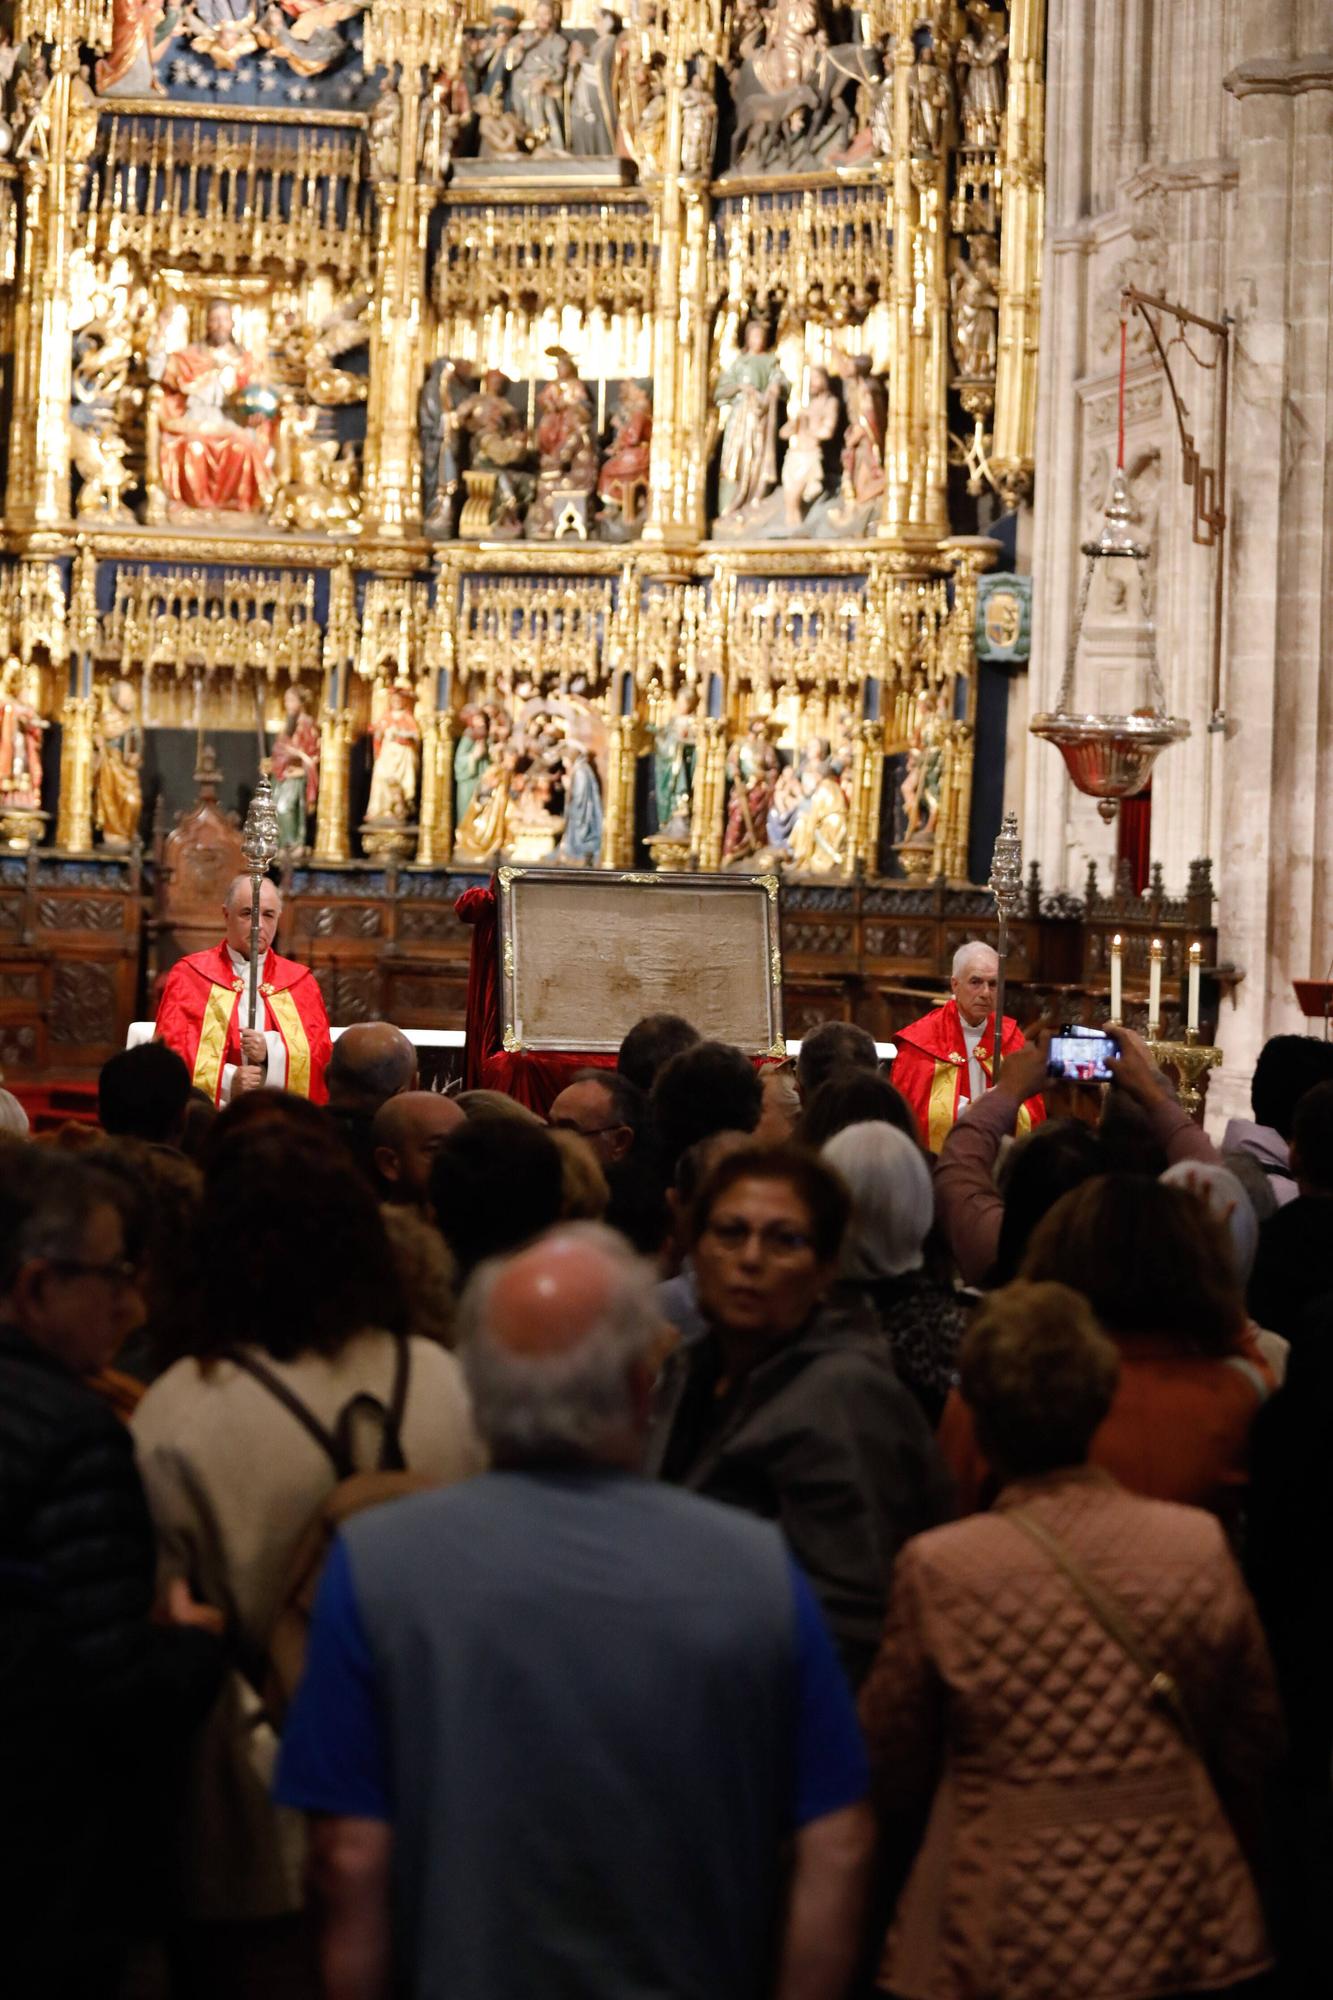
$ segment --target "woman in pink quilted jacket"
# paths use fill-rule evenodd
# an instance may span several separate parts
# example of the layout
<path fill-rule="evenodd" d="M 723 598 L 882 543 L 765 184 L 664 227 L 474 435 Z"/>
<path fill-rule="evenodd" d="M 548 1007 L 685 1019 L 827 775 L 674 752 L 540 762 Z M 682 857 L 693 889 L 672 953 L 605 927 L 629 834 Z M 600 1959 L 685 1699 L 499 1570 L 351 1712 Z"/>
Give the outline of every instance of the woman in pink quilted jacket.
<path fill-rule="evenodd" d="M 1248 1992 L 1272 1962 L 1252 1869 L 1260 1788 L 1280 1749 L 1281 1727 L 1272 1674 L 1257 1618 L 1216 1519 L 1197 1509 L 1134 1496 L 1085 1459 L 1116 1390 L 1119 1357 L 1081 1297 L 1062 1285 L 1024 1283 L 992 1295 L 970 1328 L 961 1353 L 961 1384 L 988 1459 L 1004 1482 L 993 1511 L 921 1534 L 899 1553 L 888 1625 L 860 1703 L 883 1813 L 894 1822 L 929 1808 L 925 1833 L 887 1936 L 879 1985 L 902 2000 L 1161 2000 L 1181 1994 Z"/>

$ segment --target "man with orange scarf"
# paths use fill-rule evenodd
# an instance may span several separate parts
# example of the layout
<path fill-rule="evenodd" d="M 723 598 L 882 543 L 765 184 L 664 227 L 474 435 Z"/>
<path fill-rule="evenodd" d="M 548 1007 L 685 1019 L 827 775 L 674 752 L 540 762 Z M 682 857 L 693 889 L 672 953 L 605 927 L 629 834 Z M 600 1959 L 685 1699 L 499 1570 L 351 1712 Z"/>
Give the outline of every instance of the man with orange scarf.
<path fill-rule="evenodd" d="M 950 1001 L 895 1034 L 897 1050 L 891 1080 L 912 1107 L 922 1139 L 932 1153 L 938 1153 L 953 1125 L 968 1104 L 992 1086 L 994 1018 L 999 961 L 994 949 L 978 940 L 961 945 L 953 960 Z M 1020 1109 L 1016 1131 L 1021 1137 L 1046 1116 L 1040 1096 L 1029 1099 Z M 1012 1018 L 1003 1019 L 1001 1059 L 1025 1046 L 1025 1039 Z"/>
<path fill-rule="evenodd" d="M 192 1073 L 193 1085 L 221 1105 L 237 1093 L 267 1085 L 286 1089 L 320 1103 L 326 1101 L 324 1074 L 332 1048 L 321 990 L 309 968 L 275 954 L 271 947 L 281 912 L 281 898 L 274 884 L 265 878 L 260 885 L 259 933 L 261 954 L 256 1028 L 249 1028 L 249 957 L 251 938 L 252 884 L 248 874 L 233 879 L 224 905 L 225 937 L 215 948 L 184 957 L 169 972 L 158 1010 L 155 1035 L 182 1056 Z"/>

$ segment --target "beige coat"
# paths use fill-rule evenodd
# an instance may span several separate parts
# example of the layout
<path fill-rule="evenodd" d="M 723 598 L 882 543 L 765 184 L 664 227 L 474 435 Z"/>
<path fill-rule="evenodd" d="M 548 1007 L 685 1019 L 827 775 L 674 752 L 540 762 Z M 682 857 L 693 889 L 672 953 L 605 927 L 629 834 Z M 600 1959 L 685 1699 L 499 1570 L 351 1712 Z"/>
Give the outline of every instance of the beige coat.
<path fill-rule="evenodd" d="M 230 1362 L 218 1361 L 205 1371 L 195 1360 L 177 1362 L 147 1391 L 132 1423 L 141 1471 L 157 1531 L 162 1576 L 185 1576 L 196 1596 L 224 1611 L 229 1635 L 247 1655 L 261 1657 L 301 1537 L 335 1481 L 332 1465 L 311 1436 L 263 1386 Z M 196 1746 L 184 1859 L 188 1913 L 198 1918 L 243 1919 L 281 1914 L 302 1907 L 304 1848 L 300 1817 L 270 1806 L 268 1793 L 278 1743 L 247 1681 L 233 1672 Z M 455 1357 L 429 1342 L 413 1338 L 402 1439 L 407 1467 L 445 1484 L 469 1477 L 484 1465 L 461 1372 Z M 350 1398 L 367 1391 L 388 1405 L 396 1350 L 388 1333 L 369 1330 L 351 1339 L 334 1359 L 308 1354 L 287 1365 L 265 1360 L 330 1431 Z"/>
<path fill-rule="evenodd" d="M 902 1814 L 933 1794 L 928 1827 L 889 1934 L 879 1983 L 905 2000 L 1134 2000 L 1242 1981 L 1271 1962 L 1255 1887 L 1217 1789 L 1241 1826 L 1280 1747 L 1281 1728 L 1272 1674 L 1256 1615 L 1215 1519 L 1197 1510 L 1130 1496 L 1104 1473 L 1082 1469 L 1007 1487 L 992 1513 L 936 1529 L 907 1544 L 896 1565 L 884 1642 L 860 1701 L 883 1810 Z M 1128 1657 L 1045 1553 L 1003 1517 L 1020 1504 L 1062 1541 L 1102 1590 L 1119 1599 L 1146 1655 L 1177 1678 L 1205 1751 L 1212 1783 Z"/>

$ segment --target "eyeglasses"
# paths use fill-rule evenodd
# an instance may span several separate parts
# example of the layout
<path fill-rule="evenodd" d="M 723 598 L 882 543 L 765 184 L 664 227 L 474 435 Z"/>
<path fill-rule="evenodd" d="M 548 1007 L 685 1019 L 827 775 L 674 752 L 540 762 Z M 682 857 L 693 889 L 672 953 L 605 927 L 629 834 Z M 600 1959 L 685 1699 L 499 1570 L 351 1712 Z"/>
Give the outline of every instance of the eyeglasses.
<path fill-rule="evenodd" d="M 707 1224 L 706 1233 L 727 1250 L 738 1251 L 745 1247 L 753 1237 L 765 1254 L 776 1257 L 793 1257 L 811 1248 L 811 1238 L 808 1234 L 781 1223 L 768 1224 L 756 1229 L 738 1218 Z"/>
<path fill-rule="evenodd" d="M 571 1132 L 588 1139 L 623 1129 L 622 1125 L 612 1123 L 595 1128 L 583 1127 L 573 1120 L 568 1118 L 547 1120 L 549 1130 Z"/>
<path fill-rule="evenodd" d="M 50 1259 L 50 1268 L 64 1275 L 94 1277 L 119 1288 L 126 1288 L 138 1282 L 138 1270 L 134 1263 L 126 1259 L 114 1259 L 103 1262 L 72 1258 Z"/>

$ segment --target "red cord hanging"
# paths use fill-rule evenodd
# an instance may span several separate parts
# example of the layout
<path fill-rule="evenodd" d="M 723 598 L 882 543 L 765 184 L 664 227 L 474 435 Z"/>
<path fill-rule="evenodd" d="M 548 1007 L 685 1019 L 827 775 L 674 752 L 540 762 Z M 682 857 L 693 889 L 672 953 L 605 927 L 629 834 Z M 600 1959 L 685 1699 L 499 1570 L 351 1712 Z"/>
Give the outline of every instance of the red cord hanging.
<path fill-rule="evenodd" d="M 1118 396 L 1117 439 L 1117 469 L 1124 470 L 1126 369 L 1127 365 L 1127 318 L 1122 314 L 1120 325 L 1120 354 Z"/>

